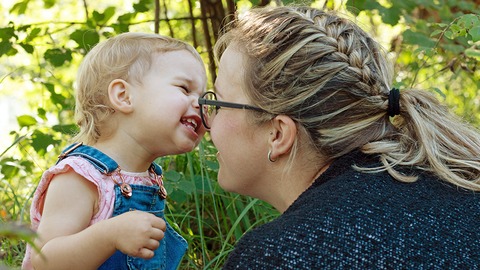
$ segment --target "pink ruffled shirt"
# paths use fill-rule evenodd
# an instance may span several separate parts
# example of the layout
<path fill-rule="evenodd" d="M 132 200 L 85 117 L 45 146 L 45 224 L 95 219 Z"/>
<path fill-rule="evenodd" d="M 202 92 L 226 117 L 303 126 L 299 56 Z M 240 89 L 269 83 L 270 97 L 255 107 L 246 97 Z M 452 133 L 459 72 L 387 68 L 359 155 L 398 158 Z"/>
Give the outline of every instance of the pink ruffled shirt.
<path fill-rule="evenodd" d="M 43 173 L 41 180 L 35 192 L 30 211 L 30 216 L 32 229 L 37 231 L 42 215 L 40 209 L 44 202 L 46 192 L 50 183 L 55 175 L 65 173 L 72 170 L 94 184 L 97 187 L 99 200 L 98 203 L 98 210 L 91 219 L 89 226 L 111 217 L 114 209 L 115 192 L 114 189 L 115 183 L 110 176 L 105 175 L 98 171 L 90 162 L 80 157 L 72 156 L 62 160 L 56 165 L 50 168 Z M 154 183 L 151 178 L 148 171 L 138 173 L 128 172 L 121 170 L 120 172 L 125 183 L 152 186 Z M 27 244 L 26 253 L 22 265 L 22 269 L 28 270 L 33 269 L 31 262 L 31 255 L 32 247 Z M 120 182 L 118 175 L 114 180 Z"/>

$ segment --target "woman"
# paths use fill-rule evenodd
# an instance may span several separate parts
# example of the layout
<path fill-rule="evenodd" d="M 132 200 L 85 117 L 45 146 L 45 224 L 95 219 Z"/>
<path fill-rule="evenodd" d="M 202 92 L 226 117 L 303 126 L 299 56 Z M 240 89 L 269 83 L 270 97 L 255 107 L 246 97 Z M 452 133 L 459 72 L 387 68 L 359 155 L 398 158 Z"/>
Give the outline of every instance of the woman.
<path fill-rule="evenodd" d="M 234 23 L 232 28 L 221 37 L 216 46 L 216 52 L 220 60 L 215 93 L 206 93 L 200 100 L 204 125 L 210 129 L 212 139 L 218 150 L 219 169 L 218 181 L 225 190 L 251 196 L 268 202 L 282 213 L 278 218 L 245 234 L 228 257 L 224 269 L 425 269 L 477 269 L 480 264 L 480 134 L 448 113 L 431 94 L 424 91 L 391 89 L 392 74 L 389 63 L 377 43 L 355 24 L 336 15 L 310 8 L 279 7 L 252 10 Z"/>

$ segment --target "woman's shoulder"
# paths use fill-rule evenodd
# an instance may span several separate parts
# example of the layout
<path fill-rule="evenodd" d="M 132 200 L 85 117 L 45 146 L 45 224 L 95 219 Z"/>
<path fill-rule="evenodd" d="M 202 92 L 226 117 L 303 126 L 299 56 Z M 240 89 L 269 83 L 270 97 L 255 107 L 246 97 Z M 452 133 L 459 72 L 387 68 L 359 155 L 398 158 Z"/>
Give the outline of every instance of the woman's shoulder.
<path fill-rule="evenodd" d="M 397 265 L 412 267 L 419 267 L 429 265 L 439 258 L 443 258 L 446 265 L 473 265 L 479 262 L 468 258 L 480 252 L 480 230 L 474 230 L 480 221 L 480 195 L 464 193 L 453 195 L 457 192 L 427 173 L 420 176 L 418 183 L 399 183 L 385 176 L 364 174 L 348 173 L 344 179 L 338 176 L 346 184 L 337 185 L 329 181 L 308 190 L 283 214 L 269 223 L 259 226 L 245 234 L 229 257 L 225 269 L 233 269 L 233 265 L 242 265 L 267 269 L 277 269 L 286 263 L 293 268 L 314 269 L 325 267 L 361 267 L 387 268 Z M 451 194 L 447 198 L 442 194 Z M 451 254 L 463 254 L 461 257 Z"/>

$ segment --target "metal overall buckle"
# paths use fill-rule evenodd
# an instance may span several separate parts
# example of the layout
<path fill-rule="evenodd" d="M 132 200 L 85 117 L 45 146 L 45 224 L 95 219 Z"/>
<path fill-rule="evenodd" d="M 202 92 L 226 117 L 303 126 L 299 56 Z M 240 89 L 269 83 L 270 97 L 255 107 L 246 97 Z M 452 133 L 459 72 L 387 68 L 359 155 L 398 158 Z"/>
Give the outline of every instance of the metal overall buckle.
<path fill-rule="evenodd" d="M 149 169 L 149 173 L 152 178 L 153 176 L 153 178 L 158 186 L 159 187 L 158 194 L 159 195 L 161 199 L 166 199 L 167 195 L 167 192 L 164 186 L 163 181 L 163 173 L 162 175 L 158 175 L 155 171 L 154 169 L 154 165 L 152 164 Z"/>
<path fill-rule="evenodd" d="M 120 172 L 120 168 L 118 166 L 114 173 L 117 173 L 121 180 L 121 182 L 116 181 L 112 173 L 111 177 L 115 184 L 119 185 L 120 189 L 121 192 L 124 197 L 128 198 L 132 197 L 132 189 L 130 185 L 124 181 L 124 180 Z"/>

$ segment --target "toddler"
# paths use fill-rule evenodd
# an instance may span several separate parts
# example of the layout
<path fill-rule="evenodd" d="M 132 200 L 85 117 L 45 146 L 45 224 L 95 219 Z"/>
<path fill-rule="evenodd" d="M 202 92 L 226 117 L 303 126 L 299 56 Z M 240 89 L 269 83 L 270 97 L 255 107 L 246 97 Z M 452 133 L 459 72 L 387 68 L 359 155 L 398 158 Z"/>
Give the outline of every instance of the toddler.
<path fill-rule="evenodd" d="M 158 157 L 183 153 L 193 150 L 199 143 L 205 132 L 199 113 L 198 97 L 206 90 L 206 71 L 202 60 L 193 47 L 179 40 L 155 34 L 137 33 L 124 33 L 98 44 L 87 54 L 78 71 L 76 99 L 76 119 L 80 129 L 72 144 L 63 151 L 56 165 L 48 169 L 44 174 L 34 196 L 31 209 L 31 223 L 39 236 L 35 243 L 39 252 L 28 246 L 22 269 L 143 269 L 176 269 L 187 247 L 187 243 L 164 219 L 165 199 L 167 195 L 162 180 L 162 168 L 153 162 Z"/>

